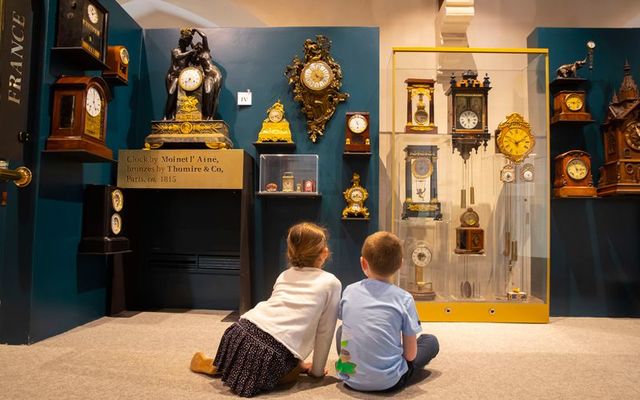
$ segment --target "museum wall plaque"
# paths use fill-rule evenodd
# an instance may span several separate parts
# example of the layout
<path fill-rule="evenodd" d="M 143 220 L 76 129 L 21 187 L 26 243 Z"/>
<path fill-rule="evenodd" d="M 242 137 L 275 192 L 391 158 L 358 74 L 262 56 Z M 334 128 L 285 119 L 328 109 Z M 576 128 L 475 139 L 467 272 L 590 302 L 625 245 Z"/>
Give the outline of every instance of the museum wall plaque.
<path fill-rule="evenodd" d="M 221 151 L 209 150 L 120 150 L 119 155 L 117 185 L 122 188 L 186 189 L 243 189 L 243 170 L 244 150 L 238 149 Z"/>

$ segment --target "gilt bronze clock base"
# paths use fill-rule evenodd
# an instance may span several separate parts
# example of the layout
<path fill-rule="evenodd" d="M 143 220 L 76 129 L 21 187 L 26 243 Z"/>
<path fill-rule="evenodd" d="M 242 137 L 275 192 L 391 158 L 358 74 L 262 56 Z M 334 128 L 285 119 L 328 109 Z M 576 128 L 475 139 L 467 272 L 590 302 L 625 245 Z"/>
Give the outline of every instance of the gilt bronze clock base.
<path fill-rule="evenodd" d="M 435 291 L 433 291 L 433 287 L 431 282 L 418 282 L 417 284 L 413 283 L 409 285 L 409 291 L 416 301 L 431 301 L 435 299 L 436 295 Z"/>
<path fill-rule="evenodd" d="M 411 217 L 422 218 L 432 218 L 436 220 L 442 220 L 441 202 L 421 202 L 405 201 L 403 204 L 402 219 L 413 218 Z"/>
<path fill-rule="evenodd" d="M 162 120 L 151 122 L 151 134 L 145 138 L 145 149 L 157 149 L 163 147 L 185 147 L 219 149 L 232 149 L 233 145 L 229 137 L 229 127 L 224 121 L 220 120 Z"/>

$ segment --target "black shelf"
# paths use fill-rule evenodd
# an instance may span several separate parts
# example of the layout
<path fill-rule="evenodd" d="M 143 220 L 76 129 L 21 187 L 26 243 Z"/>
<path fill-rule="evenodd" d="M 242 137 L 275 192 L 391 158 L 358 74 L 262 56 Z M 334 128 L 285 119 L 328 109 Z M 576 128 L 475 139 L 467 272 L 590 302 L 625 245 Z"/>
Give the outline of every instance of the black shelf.
<path fill-rule="evenodd" d="M 291 143 L 287 142 L 254 142 L 253 144 L 258 151 L 264 153 L 292 152 L 294 152 L 296 148 L 296 144 L 292 142 Z"/>
<path fill-rule="evenodd" d="M 262 197 L 285 198 L 320 198 L 323 196 L 319 193 L 315 192 L 266 192 L 260 191 L 262 192 L 257 192 L 257 196 Z"/>
<path fill-rule="evenodd" d="M 373 154 L 370 152 L 343 152 L 343 158 L 367 158 L 371 156 Z"/>
<path fill-rule="evenodd" d="M 583 126 L 588 125 L 595 122 L 595 120 L 558 120 L 560 121 L 553 122 L 549 125 L 552 126 L 570 126 L 579 127 Z"/>
<path fill-rule="evenodd" d="M 71 62 L 82 69 L 89 70 L 107 70 L 108 66 L 102 61 L 97 59 L 83 47 L 52 47 L 52 54 L 61 59 L 66 61 L 71 60 Z"/>
<path fill-rule="evenodd" d="M 342 217 L 341 219 L 344 221 L 361 221 L 366 222 L 370 221 L 370 218 L 366 217 L 368 218 L 347 217 Z"/>
<path fill-rule="evenodd" d="M 118 162 L 114 159 L 105 157 L 80 149 L 75 150 L 67 149 L 62 150 L 43 150 L 44 154 L 69 160 L 86 163 L 95 163 L 108 162 L 114 163 Z"/>

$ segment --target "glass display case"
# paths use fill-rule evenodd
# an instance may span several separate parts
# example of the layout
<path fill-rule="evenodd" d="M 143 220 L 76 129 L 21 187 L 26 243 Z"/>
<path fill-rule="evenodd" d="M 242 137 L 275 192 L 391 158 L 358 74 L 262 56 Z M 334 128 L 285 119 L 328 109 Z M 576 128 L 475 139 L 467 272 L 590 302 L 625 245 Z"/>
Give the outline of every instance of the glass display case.
<path fill-rule="evenodd" d="M 285 196 L 316 197 L 320 196 L 318 189 L 318 155 L 314 154 L 264 154 L 260 156 L 260 174 L 258 195 L 263 196 Z"/>
<path fill-rule="evenodd" d="M 389 175 L 391 215 L 387 218 L 388 228 L 402 239 L 404 248 L 403 266 L 397 275 L 397 284 L 413 294 L 421 321 L 438 321 L 549 322 L 549 202 L 550 198 L 548 132 L 548 55 L 545 49 L 398 48 L 394 48 L 390 64 L 390 85 L 391 134 L 386 170 Z M 415 96 L 415 82 L 429 82 L 429 88 Z"/>

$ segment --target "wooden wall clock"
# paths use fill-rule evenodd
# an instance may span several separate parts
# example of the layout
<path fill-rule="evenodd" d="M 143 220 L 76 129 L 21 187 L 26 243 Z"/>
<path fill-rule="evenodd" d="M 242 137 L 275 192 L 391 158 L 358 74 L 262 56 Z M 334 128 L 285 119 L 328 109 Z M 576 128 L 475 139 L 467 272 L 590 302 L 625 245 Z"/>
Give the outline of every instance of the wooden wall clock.
<path fill-rule="evenodd" d="M 450 82 L 450 88 L 444 93 L 449 96 L 448 113 L 448 129 L 452 136 L 452 146 L 458 150 L 465 161 L 469 158 L 472 149 L 476 151 L 481 144 L 486 147 L 490 136 L 488 129 L 488 93 L 491 88 L 488 73 L 483 80 L 479 80 L 477 72 L 468 70 L 462 74 L 462 79 L 458 81 L 452 72 Z"/>
<path fill-rule="evenodd" d="M 371 147 L 370 138 L 369 112 L 346 112 L 345 131 L 345 145 L 344 152 L 363 153 L 370 152 Z"/>
<path fill-rule="evenodd" d="M 82 238 L 79 247 L 79 253 L 104 254 L 109 254 L 125 252 L 130 250 L 129 239 L 123 235 L 123 215 L 125 204 L 123 191 L 115 186 L 95 185 L 88 185 L 85 190 L 83 210 L 83 221 Z"/>
<path fill-rule="evenodd" d="M 121 45 L 109 46 L 107 53 L 106 62 L 108 69 L 102 73 L 103 77 L 106 80 L 116 84 L 128 84 L 129 61 L 130 61 L 129 53 L 126 47 Z"/>
<path fill-rule="evenodd" d="M 294 100 L 302 104 L 301 112 L 306 116 L 309 137 L 314 144 L 324 133 L 326 124 L 333 116 L 338 104 L 347 100 L 350 94 L 340 92 L 343 77 L 341 67 L 333 58 L 330 53 L 331 41 L 323 35 L 316 35 L 316 42 L 308 38 L 304 44 L 304 59 L 300 60 L 297 56 L 293 59 L 292 64 L 287 66 L 285 74 L 293 91 Z"/>
<path fill-rule="evenodd" d="M 593 183 L 591 171 L 591 158 L 589 154 L 580 150 L 571 150 L 555 157 L 555 171 L 554 188 L 553 193 L 555 197 L 596 197 L 596 189 Z"/>
<path fill-rule="evenodd" d="M 101 77 L 75 76 L 63 76 L 57 80 L 53 86 L 53 104 L 51 133 L 46 144 L 46 150 L 51 151 L 83 151 L 109 161 L 112 157 L 112 151 L 105 146 L 106 136 L 107 104 L 111 96 L 107 85 Z"/>
<path fill-rule="evenodd" d="M 56 41 L 56 45 L 52 50 L 64 55 L 66 59 L 70 59 L 81 67 L 88 69 L 106 69 L 105 61 L 107 50 L 108 16 L 108 10 L 95 0 L 59 0 L 58 7 L 58 15 Z"/>
<path fill-rule="evenodd" d="M 621 195 L 628 194 L 640 194 L 640 92 L 630 72 L 631 68 L 627 62 L 624 68 L 624 77 L 620 89 L 610 102 L 605 120 L 602 126 L 605 156 L 605 163 L 600 169 L 600 178 L 597 190 L 599 196 Z"/>

